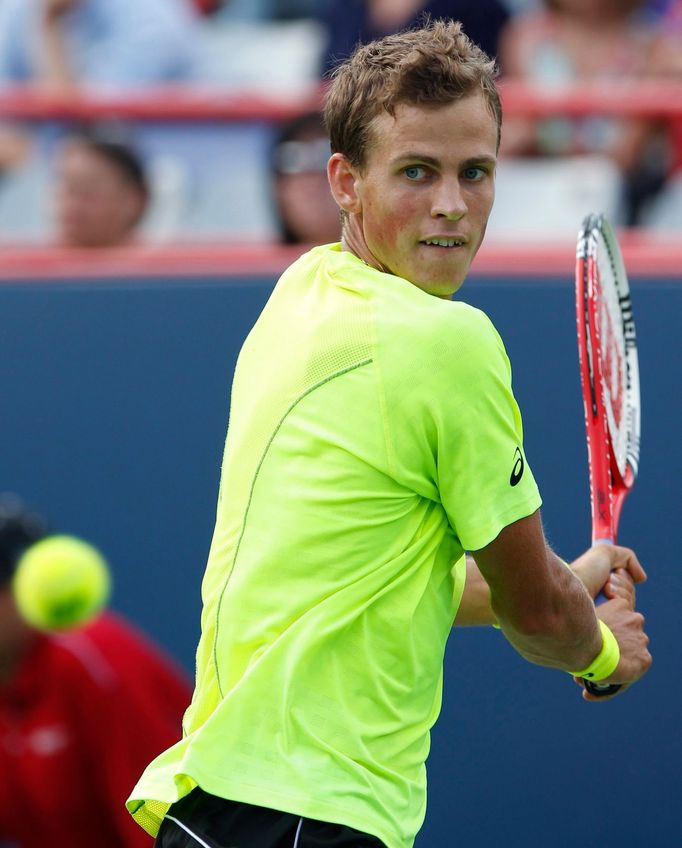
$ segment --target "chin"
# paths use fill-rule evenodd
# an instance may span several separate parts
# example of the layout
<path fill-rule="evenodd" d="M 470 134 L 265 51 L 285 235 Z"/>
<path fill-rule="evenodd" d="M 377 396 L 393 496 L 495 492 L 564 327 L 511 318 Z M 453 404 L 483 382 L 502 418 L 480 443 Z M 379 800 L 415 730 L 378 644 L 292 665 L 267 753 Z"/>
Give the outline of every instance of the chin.
<path fill-rule="evenodd" d="M 442 298 L 450 298 L 457 292 L 463 283 L 463 280 L 460 281 L 450 279 L 446 280 L 425 280 L 421 282 L 417 282 L 416 285 L 429 294 Z"/>

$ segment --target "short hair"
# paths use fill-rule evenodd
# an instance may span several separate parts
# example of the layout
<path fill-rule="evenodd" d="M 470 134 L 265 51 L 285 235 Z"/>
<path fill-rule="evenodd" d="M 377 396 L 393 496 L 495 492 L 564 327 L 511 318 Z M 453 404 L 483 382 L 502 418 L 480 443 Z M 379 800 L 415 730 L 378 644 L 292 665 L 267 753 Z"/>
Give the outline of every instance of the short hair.
<path fill-rule="evenodd" d="M 24 552 L 33 544 L 47 535 L 47 523 L 42 516 L 26 507 L 22 501 L 15 495 L 10 493 L 2 493 L 0 497 L 0 590 L 10 582 L 19 560 Z"/>
<path fill-rule="evenodd" d="M 126 180 L 144 195 L 149 195 L 149 186 L 142 159 L 118 127 L 114 127 L 95 125 L 76 126 L 76 128 L 64 139 L 68 143 L 82 144 L 87 147 L 111 163 Z"/>
<path fill-rule="evenodd" d="M 495 62 L 465 35 L 460 22 L 449 20 L 426 20 L 420 27 L 406 30 L 357 47 L 350 57 L 330 72 L 331 83 L 325 99 L 324 117 L 333 153 L 340 152 L 357 168 L 364 165 L 373 120 L 382 110 L 393 116 L 398 104 L 440 106 L 479 92 L 483 94 L 497 125 L 497 143 L 499 148 L 501 134 L 502 108 L 495 82 L 498 72 Z"/>

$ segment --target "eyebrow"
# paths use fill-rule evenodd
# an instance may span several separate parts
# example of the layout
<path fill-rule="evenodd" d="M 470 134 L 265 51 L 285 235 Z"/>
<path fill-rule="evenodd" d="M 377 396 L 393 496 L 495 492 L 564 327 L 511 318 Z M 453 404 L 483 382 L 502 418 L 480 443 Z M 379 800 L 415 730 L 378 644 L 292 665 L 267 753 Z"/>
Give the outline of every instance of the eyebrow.
<path fill-rule="evenodd" d="M 408 152 L 397 156 L 391 164 L 396 165 L 405 161 L 418 161 L 432 166 L 436 168 L 440 168 L 442 163 L 436 158 L 416 152 Z M 486 164 L 495 165 L 497 162 L 497 158 L 486 154 L 481 154 L 483 155 L 470 157 L 459 164 L 461 168 L 466 168 L 481 164 Z"/>

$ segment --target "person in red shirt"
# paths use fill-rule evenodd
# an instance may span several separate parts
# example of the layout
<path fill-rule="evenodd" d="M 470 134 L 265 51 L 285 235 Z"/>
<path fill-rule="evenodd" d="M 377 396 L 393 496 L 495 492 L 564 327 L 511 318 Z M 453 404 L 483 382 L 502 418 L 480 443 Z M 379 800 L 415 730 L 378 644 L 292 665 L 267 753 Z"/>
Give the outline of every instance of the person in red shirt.
<path fill-rule="evenodd" d="M 0 848 L 91 848 L 96 833 L 97 848 L 151 848 L 152 840 L 129 816 L 123 803 L 146 763 L 180 737 L 182 714 L 189 703 L 192 689 L 181 671 L 148 638 L 121 617 L 107 611 L 87 625 L 61 634 L 37 632 L 23 621 L 14 602 L 10 578 L 23 551 L 47 533 L 44 522 L 13 498 L 0 498 L 0 772 L 3 781 L 0 796 Z"/>

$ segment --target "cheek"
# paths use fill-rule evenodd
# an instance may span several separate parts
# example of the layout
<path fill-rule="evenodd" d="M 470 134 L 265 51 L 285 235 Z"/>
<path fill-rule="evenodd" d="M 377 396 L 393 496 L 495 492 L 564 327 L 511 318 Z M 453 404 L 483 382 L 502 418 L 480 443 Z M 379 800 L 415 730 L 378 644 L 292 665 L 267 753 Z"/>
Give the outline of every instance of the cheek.
<path fill-rule="evenodd" d="M 393 246 L 398 244 L 407 237 L 411 237 L 410 233 L 413 228 L 417 210 L 413 206 L 408 199 L 402 199 L 398 202 L 384 203 L 375 201 L 366 206 L 364 218 L 367 239 L 380 244 Z"/>

